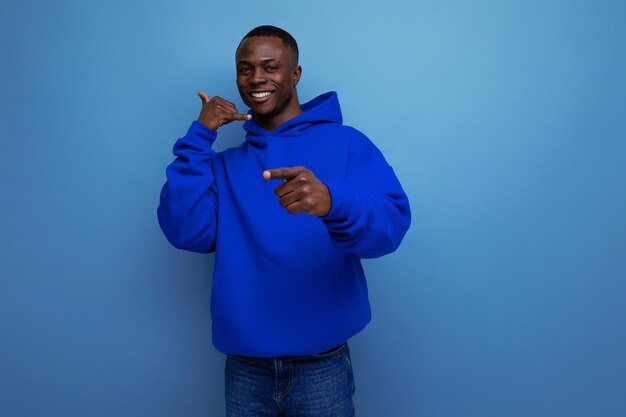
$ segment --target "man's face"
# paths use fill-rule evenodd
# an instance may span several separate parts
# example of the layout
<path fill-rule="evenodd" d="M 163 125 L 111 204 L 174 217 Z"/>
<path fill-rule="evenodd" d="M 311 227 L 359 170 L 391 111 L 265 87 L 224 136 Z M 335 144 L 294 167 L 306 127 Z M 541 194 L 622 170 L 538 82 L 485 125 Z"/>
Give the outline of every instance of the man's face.
<path fill-rule="evenodd" d="M 264 125 L 270 125 L 275 127 L 296 116 L 301 112 L 297 98 L 295 87 L 300 77 L 301 69 L 294 61 L 294 57 L 290 48 L 284 44 L 280 38 L 274 37 L 252 37 L 244 39 L 236 53 L 237 83 L 238 89 L 244 103 L 252 109 L 256 119 Z"/>

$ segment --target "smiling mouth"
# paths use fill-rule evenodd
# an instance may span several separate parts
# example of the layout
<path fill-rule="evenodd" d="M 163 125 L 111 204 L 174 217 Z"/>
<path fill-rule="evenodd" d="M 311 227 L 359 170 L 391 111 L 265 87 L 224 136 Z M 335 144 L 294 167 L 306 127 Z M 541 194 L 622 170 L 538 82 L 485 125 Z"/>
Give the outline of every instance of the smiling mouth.
<path fill-rule="evenodd" d="M 254 92 L 250 93 L 250 97 L 251 96 L 258 99 L 267 97 L 274 93 L 272 92 L 274 91 L 264 91 L 260 92 Z"/>

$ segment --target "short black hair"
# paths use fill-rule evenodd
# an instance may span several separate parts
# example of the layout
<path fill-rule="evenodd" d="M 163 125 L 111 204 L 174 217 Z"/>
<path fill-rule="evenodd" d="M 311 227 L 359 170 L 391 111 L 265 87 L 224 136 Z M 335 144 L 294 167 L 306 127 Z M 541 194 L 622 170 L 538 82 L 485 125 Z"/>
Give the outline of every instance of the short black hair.
<path fill-rule="evenodd" d="M 289 33 L 283 29 L 275 26 L 269 25 L 263 25 L 254 28 L 243 37 L 237 49 L 240 47 L 242 42 L 246 39 L 252 37 L 276 37 L 281 39 L 285 45 L 291 49 L 294 55 L 295 59 L 294 65 L 295 63 L 297 65 L 299 58 L 299 52 L 297 43 L 294 37 Z"/>

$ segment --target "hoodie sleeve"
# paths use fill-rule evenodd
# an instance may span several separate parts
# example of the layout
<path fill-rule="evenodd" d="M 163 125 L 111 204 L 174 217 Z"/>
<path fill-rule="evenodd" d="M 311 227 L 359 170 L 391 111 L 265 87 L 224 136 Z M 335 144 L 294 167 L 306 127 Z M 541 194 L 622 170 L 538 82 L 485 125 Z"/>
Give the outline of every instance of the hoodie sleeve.
<path fill-rule="evenodd" d="M 332 204 L 330 212 L 321 219 L 326 226 L 333 244 L 362 258 L 374 258 L 396 251 L 410 225 L 411 214 L 408 199 L 391 167 L 386 161 L 378 148 L 363 134 L 355 130 L 349 147 L 345 181 L 325 183 L 331 194 Z"/>
<path fill-rule="evenodd" d="M 210 129 L 199 122 L 194 121 L 185 136 L 177 140 L 173 148 L 173 152 L 176 158 L 166 169 L 167 180 L 161 191 L 159 206 L 157 210 L 159 224 L 163 232 L 171 244 L 178 248 L 196 252 L 206 253 L 214 250 L 216 237 L 218 196 L 212 166 L 212 162 L 216 155 L 212 145 L 217 136 L 217 132 Z"/>

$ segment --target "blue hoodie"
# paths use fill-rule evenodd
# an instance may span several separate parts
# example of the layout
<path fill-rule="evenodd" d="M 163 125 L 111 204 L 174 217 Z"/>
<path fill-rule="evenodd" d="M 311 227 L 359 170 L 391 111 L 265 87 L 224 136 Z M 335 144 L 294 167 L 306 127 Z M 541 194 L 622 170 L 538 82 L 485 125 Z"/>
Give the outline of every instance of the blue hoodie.
<path fill-rule="evenodd" d="M 158 214 L 159 223 L 168 240 L 176 247 L 196 252 L 216 252 L 211 303 L 213 344 L 223 353 L 263 357 L 312 354 L 325 351 L 345 341 L 365 327 L 371 317 L 365 278 L 360 259 L 377 257 L 395 251 L 410 225 L 410 210 L 408 200 L 392 169 L 372 142 L 356 129 L 342 125 L 342 117 L 336 93 L 330 91 L 301 106 L 303 113 L 270 132 L 251 120 L 244 122 L 247 140 L 240 146 L 217 154 L 211 147 L 218 134 L 195 120 L 185 136 L 174 144 L 175 160 L 167 167 L 167 181 L 162 189 Z M 332 201 L 331 211 L 324 218 L 301 214 L 291 215 L 280 205 L 274 190 L 281 180 L 263 180 L 263 170 L 304 165 L 329 188 Z"/>

